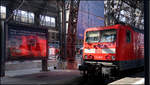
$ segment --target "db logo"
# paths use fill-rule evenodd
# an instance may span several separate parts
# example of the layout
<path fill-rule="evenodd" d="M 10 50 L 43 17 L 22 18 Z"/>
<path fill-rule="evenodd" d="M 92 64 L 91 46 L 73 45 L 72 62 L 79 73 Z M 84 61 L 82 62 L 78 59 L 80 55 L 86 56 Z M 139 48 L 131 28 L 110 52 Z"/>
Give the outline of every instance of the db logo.
<path fill-rule="evenodd" d="M 102 56 L 98 56 L 98 58 L 102 58 Z"/>

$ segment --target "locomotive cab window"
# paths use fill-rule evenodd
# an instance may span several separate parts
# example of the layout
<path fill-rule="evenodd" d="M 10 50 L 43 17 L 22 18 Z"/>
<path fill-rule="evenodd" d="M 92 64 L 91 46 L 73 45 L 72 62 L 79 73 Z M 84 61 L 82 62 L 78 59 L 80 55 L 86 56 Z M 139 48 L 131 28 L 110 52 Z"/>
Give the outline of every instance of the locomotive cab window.
<path fill-rule="evenodd" d="M 99 40 L 100 32 L 98 31 L 90 31 L 86 33 L 86 42 L 91 43 L 98 42 Z"/>
<path fill-rule="evenodd" d="M 116 40 L 116 30 L 114 29 L 110 29 L 108 30 L 104 30 L 100 31 L 101 33 L 100 39 L 99 42 L 115 42 Z"/>
<path fill-rule="evenodd" d="M 98 42 L 102 42 L 100 43 L 105 42 L 115 42 L 116 38 L 116 33 L 117 33 L 115 29 L 110 29 L 108 30 L 93 31 L 90 31 L 86 33 L 86 42 L 91 43 Z"/>
<path fill-rule="evenodd" d="M 126 42 L 130 43 L 131 41 L 131 33 L 128 29 L 126 32 Z"/>

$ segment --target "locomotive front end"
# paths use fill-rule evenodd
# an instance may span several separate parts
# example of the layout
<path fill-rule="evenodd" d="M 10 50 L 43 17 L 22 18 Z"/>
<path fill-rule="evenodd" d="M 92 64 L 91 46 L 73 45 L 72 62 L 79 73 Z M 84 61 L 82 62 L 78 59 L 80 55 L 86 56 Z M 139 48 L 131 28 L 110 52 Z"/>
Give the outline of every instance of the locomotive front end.
<path fill-rule="evenodd" d="M 88 75 L 91 71 L 92 74 L 93 72 L 95 73 L 100 72 L 97 74 L 101 73 L 103 75 L 111 74 L 114 69 L 116 69 L 117 66 L 114 64 L 117 59 L 116 49 L 117 43 L 116 45 L 117 41 L 117 29 L 99 29 L 101 30 L 95 29 L 97 30 L 89 30 L 85 31 L 84 43 L 83 54 L 83 64 L 84 65 L 80 66 L 79 70 L 83 70 L 84 72 L 87 71 Z"/>
<path fill-rule="evenodd" d="M 105 30 L 89 31 L 86 32 L 85 40 L 84 44 L 83 55 L 83 59 L 86 61 L 115 61 L 116 59 L 116 38 L 117 30 L 115 29 L 107 29 Z"/>

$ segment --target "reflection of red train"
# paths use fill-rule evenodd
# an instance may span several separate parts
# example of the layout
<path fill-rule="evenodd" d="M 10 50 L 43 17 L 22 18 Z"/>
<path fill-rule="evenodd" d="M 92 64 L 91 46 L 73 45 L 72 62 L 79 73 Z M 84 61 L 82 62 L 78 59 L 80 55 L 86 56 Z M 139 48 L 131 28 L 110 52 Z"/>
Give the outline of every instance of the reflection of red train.
<path fill-rule="evenodd" d="M 46 46 L 46 42 L 47 44 L 46 39 L 41 38 L 37 36 L 19 36 L 15 38 L 21 39 L 18 41 L 21 41 L 19 44 L 16 40 L 17 45 L 13 47 L 12 45 L 10 48 L 10 55 L 14 57 L 18 57 L 22 56 L 27 57 L 42 57 L 40 56 L 45 57 L 46 57 L 46 49 L 47 51 Z"/>
<path fill-rule="evenodd" d="M 86 30 L 84 35 L 83 52 L 83 65 L 80 66 L 79 69 L 84 72 L 84 75 L 91 74 L 97 74 L 113 76 L 117 74 L 114 74 L 119 72 L 117 71 L 122 71 L 131 69 L 141 67 L 144 65 L 144 36 L 142 32 L 140 31 L 130 27 L 131 26 L 122 25 L 118 24 L 113 26 L 103 27 L 90 28 Z"/>

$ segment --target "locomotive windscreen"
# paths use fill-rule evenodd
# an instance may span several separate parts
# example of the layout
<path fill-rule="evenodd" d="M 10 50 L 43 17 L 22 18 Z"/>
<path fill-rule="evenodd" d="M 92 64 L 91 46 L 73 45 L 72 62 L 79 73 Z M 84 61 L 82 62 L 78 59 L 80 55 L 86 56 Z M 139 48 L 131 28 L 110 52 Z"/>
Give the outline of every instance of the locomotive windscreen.
<path fill-rule="evenodd" d="M 22 26 L 14 26 L 8 25 L 8 32 L 7 43 L 7 47 L 8 53 L 7 51 L 8 56 L 8 60 L 19 59 L 36 59 L 47 58 L 47 33 L 45 29 L 33 28 Z"/>
<path fill-rule="evenodd" d="M 88 31 L 86 34 L 86 42 L 92 43 L 97 42 L 114 42 L 116 39 L 116 30 L 114 29 L 110 29 L 108 30 L 93 31 Z"/>

